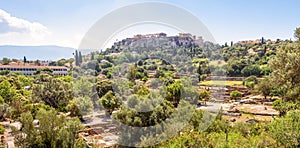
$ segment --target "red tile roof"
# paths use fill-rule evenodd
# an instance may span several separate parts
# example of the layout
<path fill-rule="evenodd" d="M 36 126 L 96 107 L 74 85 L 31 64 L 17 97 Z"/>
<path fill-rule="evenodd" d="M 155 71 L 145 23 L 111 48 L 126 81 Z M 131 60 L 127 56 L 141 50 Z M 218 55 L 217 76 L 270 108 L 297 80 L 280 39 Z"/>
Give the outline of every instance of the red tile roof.
<path fill-rule="evenodd" d="M 24 65 L 26 66 L 22 65 L 0 65 L 0 68 L 33 68 L 40 69 L 44 68 L 57 69 L 69 69 L 67 67 L 61 66 L 32 66 Z"/>

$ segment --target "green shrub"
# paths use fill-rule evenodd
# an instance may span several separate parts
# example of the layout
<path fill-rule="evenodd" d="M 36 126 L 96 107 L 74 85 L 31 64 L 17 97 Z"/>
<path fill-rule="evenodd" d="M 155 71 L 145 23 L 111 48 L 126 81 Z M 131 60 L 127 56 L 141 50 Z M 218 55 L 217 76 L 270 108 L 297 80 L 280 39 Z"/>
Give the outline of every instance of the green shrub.
<path fill-rule="evenodd" d="M 3 104 L 5 102 L 3 98 L 2 97 L 1 95 L 0 98 L 0 104 Z"/>
<path fill-rule="evenodd" d="M 244 82 L 244 85 L 248 88 L 253 89 L 255 85 L 255 83 L 253 82 Z"/>
<path fill-rule="evenodd" d="M 148 79 L 147 75 L 146 77 L 145 75 L 142 79 L 142 81 L 146 82 Z"/>
<path fill-rule="evenodd" d="M 261 70 L 259 66 L 255 65 L 251 65 L 244 67 L 241 71 L 242 75 L 245 76 L 252 76 L 250 75 L 260 76 L 261 74 Z"/>
<path fill-rule="evenodd" d="M 256 85 L 258 82 L 258 80 L 256 76 L 253 75 L 248 77 L 243 81 L 246 82 L 254 82 Z"/>
<path fill-rule="evenodd" d="M 287 112 L 289 113 L 285 116 L 272 121 L 270 124 L 268 133 L 274 140 L 283 147 L 299 147 L 300 143 L 300 110 L 294 110 L 289 112 Z"/>
<path fill-rule="evenodd" d="M 230 94 L 231 97 L 235 99 L 238 98 L 242 97 L 242 93 L 236 90 L 234 92 L 233 90 Z"/>
<path fill-rule="evenodd" d="M 5 129 L 1 124 L 0 126 L 0 134 L 4 134 L 5 130 Z"/>

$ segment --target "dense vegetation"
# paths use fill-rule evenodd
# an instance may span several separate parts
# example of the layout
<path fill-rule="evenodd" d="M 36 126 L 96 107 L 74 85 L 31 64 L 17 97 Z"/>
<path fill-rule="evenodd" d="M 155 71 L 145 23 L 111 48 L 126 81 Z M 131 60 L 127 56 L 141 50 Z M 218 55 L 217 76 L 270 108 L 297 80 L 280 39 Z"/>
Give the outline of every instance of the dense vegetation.
<path fill-rule="evenodd" d="M 172 123 L 180 123 L 184 117 L 188 120 L 189 114 L 192 118 L 185 127 L 172 138 L 156 145 L 158 147 L 300 147 L 300 111 L 300 65 L 300 53 L 299 28 L 295 32 L 296 41 L 283 40 L 271 41 L 263 38 L 258 41 L 233 43 L 229 46 L 226 44 L 222 46 L 205 41 L 202 45 L 188 44 L 170 47 L 163 41 L 158 44 L 161 46 L 149 46 L 145 47 L 137 46 L 115 46 L 102 52 L 93 52 L 87 55 L 75 52 L 75 60 L 60 60 L 50 65 L 58 65 L 75 64 L 69 76 L 58 76 L 48 69 L 39 70 L 35 75 L 27 76 L 20 73 L 11 73 L 7 71 L 1 71 L 0 82 L 0 120 L 13 120 L 20 121 L 23 125 L 21 130 L 13 129 L 16 144 L 21 147 L 85 147 L 84 141 L 78 137 L 77 131 L 84 129 L 80 122 L 84 116 L 98 110 L 105 109 L 108 116 L 112 117 L 120 123 L 135 127 L 145 127 L 160 125 L 155 129 L 156 137 L 141 134 L 147 129 L 143 128 L 139 130 L 119 128 L 120 132 L 120 144 L 133 144 L 137 146 L 146 146 L 155 142 L 169 134 L 164 132 L 177 127 L 176 125 L 165 126 L 169 122 L 168 118 L 172 117 Z M 210 98 L 212 94 L 207 91 L 199 91 L 197 87 L 198 83 L 211 75 L 218 76 L 247 77 L 242 84 L 263 95 L 266 100 L 268 96 L 279 96 L 283 98 L 273 102 L 274 108 L 280 112 L 280 116 L 268 123 L 230 123 L 219 114 L 210 126 L 204 131 L 202 125 L 207 124 L 202 120 L 206 111 L 198 110 L 188 111 L 202 100 Z M 241 97 L 241 93 L 237 91 L 231 91 L 230 96 L 235 99 Z M 39 131 L 33 123 L 36 118 L 39 122 Z M 3 58 L 2 64 L 9 64 L 10 59 Z M 0 125 L 0 135 L 5 131 Z M 28 62 L 25 57 L 23 62 Z M 69 112 L 69 116 L 65 114 Z"/>

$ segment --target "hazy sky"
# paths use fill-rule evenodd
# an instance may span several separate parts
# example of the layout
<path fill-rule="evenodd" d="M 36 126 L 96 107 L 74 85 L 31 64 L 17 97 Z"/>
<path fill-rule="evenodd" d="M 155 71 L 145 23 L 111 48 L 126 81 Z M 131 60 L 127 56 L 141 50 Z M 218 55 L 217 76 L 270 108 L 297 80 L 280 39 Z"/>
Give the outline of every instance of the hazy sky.
<path fill-rule="evenodd" d="M 120 7 L 146 1 L 138 0 L 81 0 L 0 0 L 0 45 L 56 45 L 77 48 L 83 36 L 94 23 L 106 14 Z M 169 3 L 187 10 L 199 18 L 209 30 L 215 38 L 217 42 L 221 44 L 232 41 L 256 39 L 263 37 L 273 39 L 281 38 L 282 39 L 293 39 L 293 30 L 300 25 L 300 0 L 294 0 L 279 1 L 275 0 L 192 0 L 166 0 L 158 2 Z M 145 32 L 150 31 L 147 28 Z"/>

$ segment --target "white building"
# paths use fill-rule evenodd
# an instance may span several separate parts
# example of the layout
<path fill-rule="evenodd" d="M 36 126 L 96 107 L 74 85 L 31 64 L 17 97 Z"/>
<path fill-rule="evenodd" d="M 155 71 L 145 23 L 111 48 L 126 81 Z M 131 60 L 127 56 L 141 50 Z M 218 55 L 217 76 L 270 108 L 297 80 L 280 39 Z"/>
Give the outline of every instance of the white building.
<path fill-rule="evenodd" d="M 67 67 L 59 66 L 30 66 L 14 65 L 0 65 L 0 71 L 9 70 L 7 71 L 16 72 L 20 72 L 24 74 L 25 75 L 31 75 L 35 73 L 38 69 L 42 69 L 47 68 L 52 69 L 54 74 L 61 75 L 67 75 L 68 73 L 68 69 Z"/>

